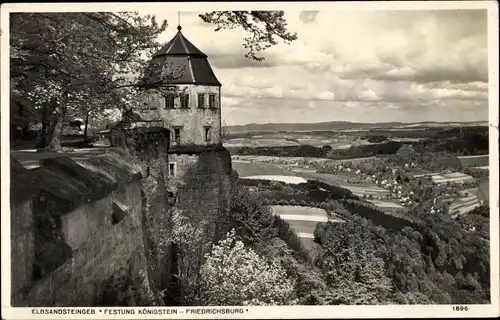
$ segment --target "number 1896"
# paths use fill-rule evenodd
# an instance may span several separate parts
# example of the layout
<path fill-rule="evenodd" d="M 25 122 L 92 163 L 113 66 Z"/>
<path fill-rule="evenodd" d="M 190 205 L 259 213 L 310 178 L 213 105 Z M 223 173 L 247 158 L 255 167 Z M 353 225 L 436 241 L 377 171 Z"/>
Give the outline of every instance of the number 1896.
<path fill-rule="evenodd" d="M 468 306 L 453 306 L 452 309 L 453 307 L 453 311 L 467 311 L 469 310 Z"/>

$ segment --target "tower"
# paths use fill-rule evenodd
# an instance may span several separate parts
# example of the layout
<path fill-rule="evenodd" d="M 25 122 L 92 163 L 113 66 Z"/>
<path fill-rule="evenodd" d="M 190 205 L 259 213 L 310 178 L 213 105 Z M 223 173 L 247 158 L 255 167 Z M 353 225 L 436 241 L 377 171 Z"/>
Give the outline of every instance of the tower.
<path fill-rule="evenodd" d="M 178 25 L 176 34 L 169 42 L 153 55 L 146 75 L 141 82 L 142 87 L 156 90 L 148 90 L 139 112 L 143 120 L 151 122 L 159 122 L 171 132 L 171 140 L 169 152 L 169 178 L 181 178 L 189 162 L 196 161 L 199 154 L 214 150 L 222 149 L 221 128 L 221 84 L 216 77 L 208 61 L 207 55 L 194 46 L 181 32 L 182 28 Z"/>

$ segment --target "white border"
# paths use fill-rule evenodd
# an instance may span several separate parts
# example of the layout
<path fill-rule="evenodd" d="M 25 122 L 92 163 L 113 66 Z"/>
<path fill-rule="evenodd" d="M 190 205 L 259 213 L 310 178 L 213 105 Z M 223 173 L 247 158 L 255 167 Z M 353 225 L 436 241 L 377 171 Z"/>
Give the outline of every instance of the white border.
<path fill-rule="evenodd" d="M 491 212 L 490 217 L 491 305 L 468 305 L 469 311 L 465 312 L 453 311 L 453 305 L 371 306 L 328 306 L 246 307 L 243 314 L 230 316 L 234 318 L 331 318 L 408 317 L 412 318 L 429 317 L 490 317 L 499 316 L 499 238 L 498 165 L 499 161 L 498 150 L 498 57 L 498 7 L 496 1 L 389 1 L 383 2 L 374 1 L 370 2 L 309 2 L 295 3 L 251 2 L 223 3 L 205 2 L 162 3 L 163 7 L 178 11 L 246 10 L 250 9 L 298 11 L 305 10 L 412 10 L 447 9 L 488 9 L 489 78 L 490 168 L 490 202 Z M 1 157 L 2 215 L 1 220 L 2 234 L 2 317 L 7 319 L 64 318 L 92 318 L 127 319 L 135 317 L 155 319 L 174 318 L 208 318 L 213 319 L 228 318 L 223 315 L 196 316 L 186 313 L 187 308 L 175 308 L 179 313 L 174 315 L 140 316 L 137 312 L 145 308 L 127 308 L 136 312 L 136 316 L 103 314 L 104 309 L 120 310 L 125 308 L 94 308 L 97 312 L 97 316 L 53 315 L 32 315 L 33 308 L 10 308 L 10 262 L 10 244 L 9 183 L 10 179 L 9 134 L 9 20 L 8 16 L 10 12 L 31 12 L 38 11 L 67 12 L 90 11 L 111 11 L 158 10 L 158 3 L 68 3 L 32 4 L 23 4 L 2 4 L 1 9 L 1 102 Z M 76 308 L 61 308 L 67 310 Z"/>

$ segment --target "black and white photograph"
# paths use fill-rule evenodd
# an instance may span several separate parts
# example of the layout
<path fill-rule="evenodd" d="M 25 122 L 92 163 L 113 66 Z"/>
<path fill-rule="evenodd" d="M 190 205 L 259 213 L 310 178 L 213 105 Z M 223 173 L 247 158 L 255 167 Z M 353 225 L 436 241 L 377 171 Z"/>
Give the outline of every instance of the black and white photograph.
<path fill-rule="evenodd" d="M 168 318 L 286 318 L 342 317 L 346 306 L 358 306 L 361 317 L 391 317 L 391 307 L 404 316 L 406 308 L 419 307 L 423 315 L 499 316 L 498 117 L 498 5 L 492 1 L 366 2 L 353 3 L 253 3 L 249 2 L 14 4 L 2 5 L 2 119 L 2 309 L 6 319 L 71 318 L 99 319 Z M 384 307 L 378 312 L 362 306 Z M 406 311 L 414 318 L 420 311 Z"/>

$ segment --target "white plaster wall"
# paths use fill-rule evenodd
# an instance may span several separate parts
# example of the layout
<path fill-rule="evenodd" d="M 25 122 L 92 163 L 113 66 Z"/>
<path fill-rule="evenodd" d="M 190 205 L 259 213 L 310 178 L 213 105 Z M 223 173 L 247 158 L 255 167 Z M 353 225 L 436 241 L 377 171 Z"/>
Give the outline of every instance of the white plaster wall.
<path fill-rule="evenodd" d="M 221 119 L 220 96 L 220 87 L 216 86 L 194 85 L 180 85 L 178 92 L 189 94 L 189 109 L 181 109 L 180 97 L 175 97 L 175 109 L 165 109 L 165 98 L 157 94 L 152 94 L 148 97 L 146 102 L 150 109 L 142 111 L 143 117 L 147 120 L 163 119 L 165 127 L 171 130 L 171 145 L 175 145 L 174 134 L 174 128 L 181 127 L 181 137 L 180 141 L 181 145 L 198 145 L 217 144 L 221 143 Z M 198 93 L 205 93 L 205 109 L 198 108 Z M 215 109 L 208 109 L 209 98 L 209 94 L 215 94 Z M 205 140 L 205 126 L 211 126 L 211 139 L 207 143 Z"/>

